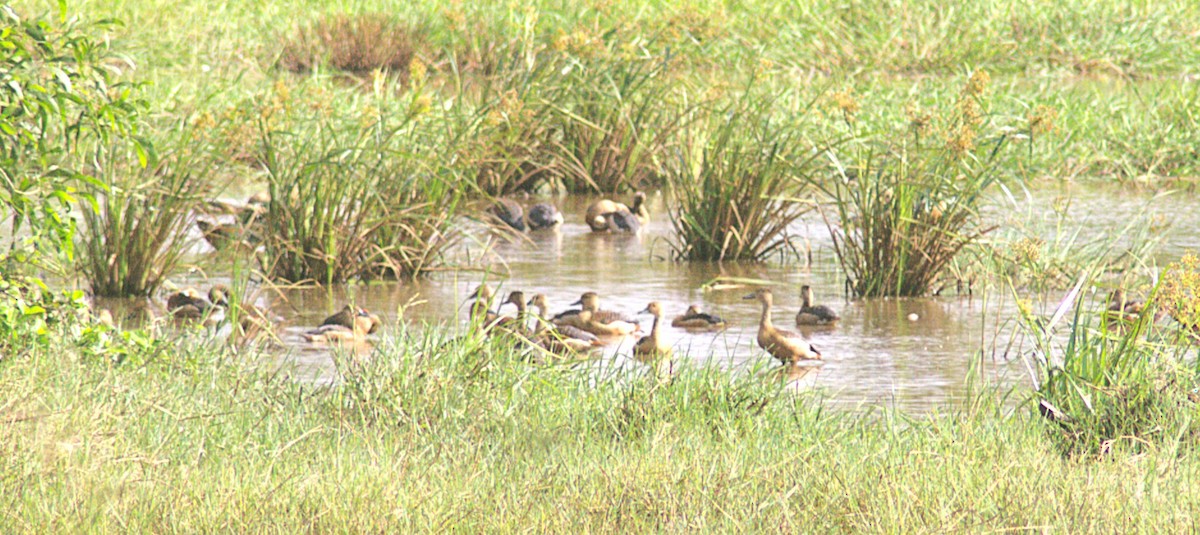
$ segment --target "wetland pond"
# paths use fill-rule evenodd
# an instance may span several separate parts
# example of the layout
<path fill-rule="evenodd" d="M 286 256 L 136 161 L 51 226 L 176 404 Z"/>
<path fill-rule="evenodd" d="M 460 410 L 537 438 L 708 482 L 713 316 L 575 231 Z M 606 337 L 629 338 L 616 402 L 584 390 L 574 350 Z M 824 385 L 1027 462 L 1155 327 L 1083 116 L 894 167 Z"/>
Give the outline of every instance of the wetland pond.
<path fill-rule="evenodd" d="M 792 381 L 797 388 L 820 390 L 834 405 L 852 408 L 872 405 L 893 406 L 912 412 L 926 412 L 966 392 L 972 369 L 992 384 L 1029 384 L 1028 372 L 1021 358 L 1014 299 L 996 284 L 976 283 L 973 295 L 959 294 L 953 284 L 936 298 L 848 300 L 845 275 L 836 260 L 829 233 L 818 213 L 812 211 L 789 230 L 795 243 L 811 251 L 811 262 L 773 260 L 762 264 L 671 262 L 671 226 L 661 193 L 650 196 L 652 220 L 640 235 L 593 233 L 583 222 L 583 212 L 594 197 L 574 196 L 551 199 L 562 210 L 566 222 L 556 230 L 527 233 L 527 239 L 504 239 L 476 224 L 455 254 L 460 265 L 487 266 L 487 271 L 446 271 L 416 282 L 374 283 L 260 292 L 259 302 L 287 321 L 279 336 L 286 346 L 278 351 L 282 362 L 296 365 L 298 376 L 320 382 L 335 380 L 331 349 L 305 343 L 299 335 L 351 300 L 382 317 L 385 327 L 374 338 L 394 334 L 398 320 L 413 326 L 440 325 L 453 331 L 466 327 L 468 308 L 463 302 L 483 279 L 497 289 L 493 309 L 511 290 L 546 294 L 552 313 L 568 308 L 586 290 L 600 293 L 602 307 L 632 315 L 654 300 L 664 304 L 663 338 L 674 347 L 676 360 L 689 359 L 695 364 L 746 370 L 755 365 L 778 367 L 755 343 L 759 304 L 741 299 L 751 288 L 704 289 L 705 283 L 719 276 L 758 279 L 776 282 L 774 320 L 779 327 L 801 331 L 824 353 L 824 363 Z M 1192 194 L 1177 193 L 1168 195 L 1076 186 L 997 194 L 984 211 L 984 222 L 999 227 L 985 239 L 997 239 L 1018 225 L 1051 243 L 1071 234 L 1076 242 L 1111 239 L 1118 249 L 1132 245 L 1118 235 L 1130 222 L 1169 220 L 1150 259 L 1161 266 L 1200 246 L 1195 230 L 1200 219 Z M 812 285 L 818 303 L 831 306 L 843 316 L 837 327 L 796 329 L 793 319 L 800 305 L 799 286 Z M 729 327 L 722 331 L 696 333 L 670 327 L 668 322 L 692 303 L 727 320 Z M 630 356 L 636 336 L 611 341 L 595 358 L 606 365 L 639 366 Z M 1055 288 L 1042 295 L 1026 295 L 1038 311 L 1048 313 L 1067 292 Z M 187 279 L 177 283 L 182 287 L 228 281 L 219 263 L 209 268 L 210 280 Z M 652 316 L 638 316 L 648 333 Z M 1069 199 L 1064 218 L 1054 213 Z M 1096 300 L 1103 302 L 1105 290 L 1097 288 Z M 515 314 L 511 304 L 503 312 Z"/>

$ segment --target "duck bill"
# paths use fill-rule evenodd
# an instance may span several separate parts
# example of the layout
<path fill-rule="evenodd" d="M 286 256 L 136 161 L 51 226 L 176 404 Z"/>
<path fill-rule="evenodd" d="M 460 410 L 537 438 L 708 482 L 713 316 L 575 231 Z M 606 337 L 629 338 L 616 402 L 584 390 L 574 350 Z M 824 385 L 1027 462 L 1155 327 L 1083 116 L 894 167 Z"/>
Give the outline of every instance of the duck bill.
<path fill-rule="evenodd" d="M 582 299 L 580 299 L 573 302 L 568 306 L 582 306 Z"/>
<path fill-rule="evenodd" d="M 650 314 L 650 311 L 648 307 L 638 312 L 638 314 Z"/>
<path fill-rule="evenodd" d="M 752 300 L 757 298 L 757 294 L 752 293 L 742 297 L 743 300 Z"/>

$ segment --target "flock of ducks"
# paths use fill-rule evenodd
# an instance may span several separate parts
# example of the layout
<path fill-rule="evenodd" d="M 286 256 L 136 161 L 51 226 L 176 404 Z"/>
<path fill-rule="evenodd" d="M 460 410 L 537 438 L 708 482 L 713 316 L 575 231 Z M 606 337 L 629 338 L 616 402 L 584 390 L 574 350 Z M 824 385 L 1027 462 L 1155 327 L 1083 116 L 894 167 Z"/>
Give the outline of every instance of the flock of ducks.
<path fill-rule="evenodd" d="M 482 284 L 469 296 L 471 321 L 489 335 L 514 337 L 556 355 L 587 353 L 617 338 L 640 334 L 633 347 L 634 356 L 642 360 L 669 358 L 673 349 L 661 337 L 664 309 L 661 303 L 652 300 L 639 314 L 653 317 L 650 331 L 644 334 L 638 321 L 633 317 L 601 307 L 597 292 L 586 292 L 567 310 L 551 315 L 546 295 L 539 293 L 527 298 L 522 291 L 512 291 L 496 310 L 510 304 L 517 309 L 516 316 L 504 315 L 492 309 L 493 291 L 487 284 Z M 771 290 L 760 289 L 744 298 L 758 300 L 762 307 L 757 336 L 758 345 L 784 364 L 821 360 L 821 353 L 800 334 L 775 327 L 771 315 L 773 300 Z M 196 224 L 210 244 L 219 249 L 235 242 L 252 242 L 254 225 L 266 211 L 271 198 L 264 192 L 250 197 L 244 205 L 220 202 L 213 203 L 212 210 L 219 214 L 236 217 L 238 224 L 221 224 L 201 219 Z M 585 222 L 593 232 L 639 232 L 650 220 L 645 193 L 635 192 L 629 205 L 606 199 L 598 200 L 588 207 L 584 216 Z M 310 343 L 347 342 L 361 340 L 381 327 L 381 318 L 363 308 L 348 305 L 325 319 L 320 325 L 301 334 L 303 340 Z M 564 222 L 563 214 L 551 203 L 536 203 L 526 209 L 516 200 L 501 197 L 487 210 L 495 220 L 521 232 L 554 228 Z M 207 299 L 192 288 L 168 296 L 167 308 L 176 320 L 212 322 L 215 310 L 228 307 L 228 289 L 221 284 L 211 287 Z M 828 307 L 814 304 L 812 287 L 801 288 L 802 306 L 796 316 L 796 325 L 830 325 L 840 320 L 838 314 Z M 720 317 L 706 313 L 696 305 L 690 305 L 685 312 L 670 321 L 672 327 L 692 331 L 711 331 L 726 328 L 726 322 Z M 266 311 L 250 304 L 242 304 L 244 329 L 269 324 Z"/>
<path fill-rule="evenodd" d="M 518 337 L 522 341 L 558 355 L 586 353 L 615 339 L 643 332 L 637 319 L 619 312 L 602 308 L 597 292 L 587 292 L 571 305 L 578 306 L 550 316 L 546 295 L 539 293 L 527 300 L 523 291 L 514 291 L 493 311 L 491 304 L 495 294 L 489 285 L 481 284 L 467 299 L 473 301 L 470 314 L 472 322 L 490 336 Z M 758 345 L 784 364 L 823 360 L 821 353 L 799 333 L 775 327 L 772 318 L 773 297 L 771 290 L 762 288 L 744 297 L 759 301 L 762 311 L 756 340 Z M 661 337 L 664 309 L 660 302 L 652 301 L 638 314 L 649 314 L 653 319 L 651 330 L 634 342 L 633 355 L 640 360 L 654 360 L 671 357 L 672 349 Z M 727 324 L 722 318 L 704 312 L 696 305 L 690 305 L 685 313 L 672 319 L 671 326 L 692 331 L 708 331 L 724 329 Z M 841 317 L 827 306 L 814 305 L 811 287 L 802 288 L 804 303 L 796 318 L 798 325 L 833 325 Z M 502 315 L 500 310 L 509 303 L 517 308 L 516 316 Z M 537 311 L 530 313 L 530 306 Z"/>
<path fill-rule="evenodd" d="M 607 199 L 598 200 L 588 207 L 585 213 L 585 222 L 593 232 L 620 232 L 637 233 L 649 222 L 650 217 L 646 202 L 646 195 L 642 192 L 635 192 L 630 206 Z M 547 203 L 535 203 L 525 210 L 519 202 L 508 198 L 500 198 L 488 209 L 488 213 L 497 221 L 517 231 L 523 232 L 555 228 L 564 222 L 563 214 L 554 205 Z"/>

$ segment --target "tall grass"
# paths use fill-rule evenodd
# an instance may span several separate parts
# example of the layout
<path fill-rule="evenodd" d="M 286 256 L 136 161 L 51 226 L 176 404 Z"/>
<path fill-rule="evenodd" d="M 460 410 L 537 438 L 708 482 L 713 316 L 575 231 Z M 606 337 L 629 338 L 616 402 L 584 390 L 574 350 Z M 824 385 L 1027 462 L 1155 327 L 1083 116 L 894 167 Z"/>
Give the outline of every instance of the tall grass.
<path fill-rule="evenodd" d="M 677 160 L 668 169 L 669 190 L 676 204 L 671 216 L 675 237 L 673 247 L 676 258 L 690 260 L 761 260 L 788 247 L 787 228 L 810 208 L 799 197 L 814 168 L 815 151 L 809 150 L 795 129 L 770 112 L 774 106 L 773 100 L 745 96 L 711 114 L 711 121 L 695 123 L 686 129 Z"/>
<path fill-rule="evenodd" d="M 105 297 L 150 296 L 178 265 L 187 242 L 187 230 L 192 222 L 193 211 L 201 201 L 201 194 L 209 187 L 205 146 L 194 139 L 190 130 L 178 130 L 161 153 L 135 152 L 132 148 L 115 146 L 99 151 L 103 156 L 96 170 L 98 182 L 92 184 L 94 201 L 80 204 L 83 227 L 79 234 L 81 256 L 79 268 L 95 295 Z"/>
<path fill-rule="evenodd" d="M 570 74 L 559 82 L 550 95 L 557 113 L 556 152 L 561 164 L 560 179 L 567 191 L 613 193 L 658 185 L 667 156 L 669 142 L 689 114 L 679 106 L 670 88 L 679 83 L 668 78 L 669 56 L 641 58 L 612 58 L 567 63 Z"/>
<path fill-rule="evenodd" d="M 965 85 L 953 109 L 936 121 L 932 114 L 912 113 L 911 136 L 894 145 L 887 141 L 852 145 L 849 166 L 835 157 L 833 179 L 814 182 L 833 201 L 836 220 L 826 220 L 841 267 L 847 272 L 855 295 L 866 297 L 889 296 L 918 296 L 927 294 L 947 266 L 963 248 L 993 228 L 981 224 L 978 207 L 991 186 L 999 180 L 995 161 L 1007 138 L 1003 135 L 976 141 L 987 124 L 981 103 L 988 76 L 978 70 Z M 858 107 L 852 96 L 842 94 L 838 104 L 848 116 Z"/>

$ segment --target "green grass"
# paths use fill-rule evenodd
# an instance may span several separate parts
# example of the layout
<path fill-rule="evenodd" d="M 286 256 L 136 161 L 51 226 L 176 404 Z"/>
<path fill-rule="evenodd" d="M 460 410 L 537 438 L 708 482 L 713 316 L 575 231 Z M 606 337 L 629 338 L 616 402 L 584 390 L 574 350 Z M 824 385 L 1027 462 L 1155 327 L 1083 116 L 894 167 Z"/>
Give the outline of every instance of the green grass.
<path fill-rule="evenodd" d="M 120 365 L 55 344 L 0 361 L 0 488 L 5 489 L 4 531 L 157 530 L 164 526 L 191 531 L 230 530 L 565 530 L 609 531 L 716 530 L 865 531 L 984 530 L 1037 527 L 1109 531 L 1135 525 L 1148 530 L 1185 530 L 1199 494 L 1200 464 L 1169 437 L 1136 456 L 1117 455 L 1101 462 L 1060 456 L 1043 421 L 1023 410 L 1011 415 L 985 390 L 932 415 L 914 418 L 887 410 L 862 413 L 830 411 L 813 398 L 781 392 L 773 376 L 690 369 L 664 385 L 642 366 L 603 376 L 570 367 L 532 366 L 502 348 L 468 338 L 446 346 L 444 337 L 414 331 L 383 344 L 368 360 L 341 359 L 342 384 L 332 389 L 310 385 L 271 364 L 203 349 L 176 351 L 162 344 L 133 352 Z"/>

